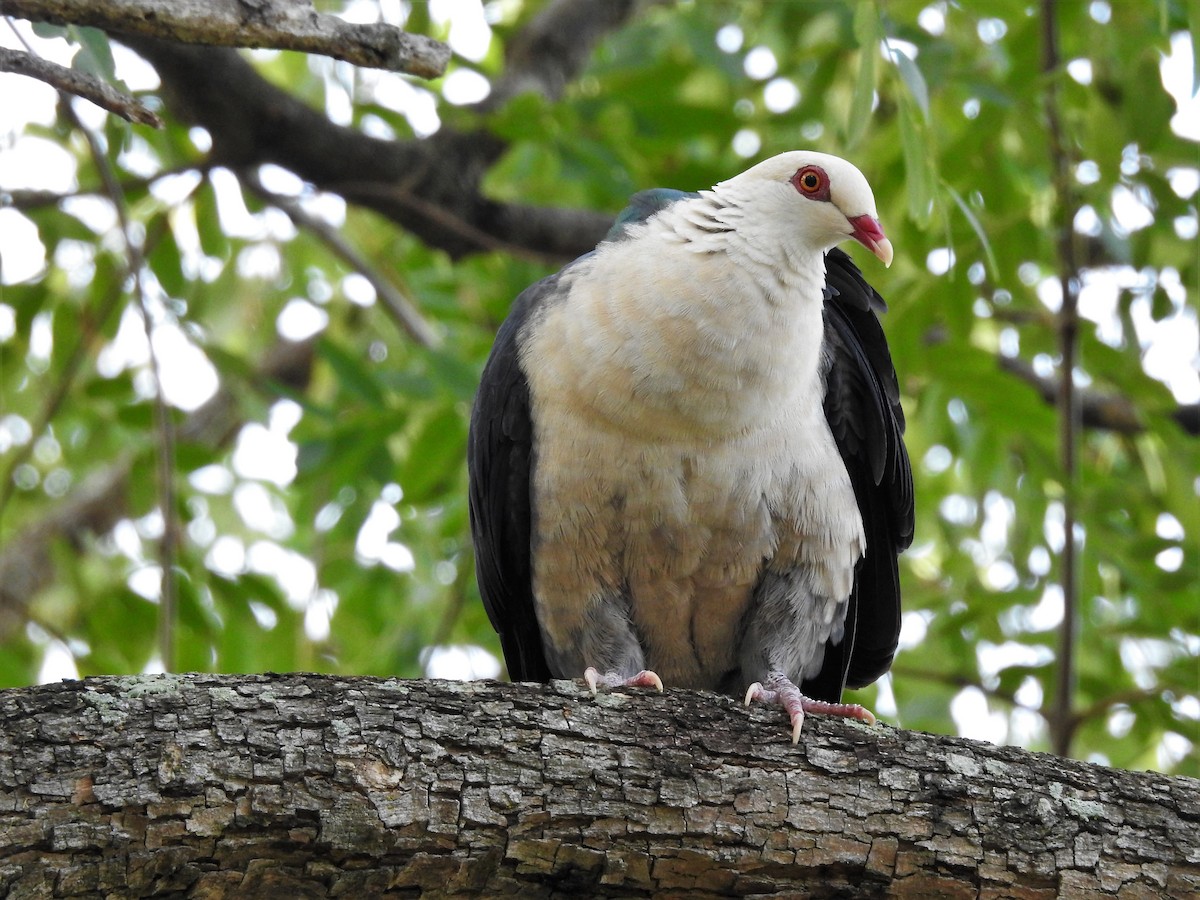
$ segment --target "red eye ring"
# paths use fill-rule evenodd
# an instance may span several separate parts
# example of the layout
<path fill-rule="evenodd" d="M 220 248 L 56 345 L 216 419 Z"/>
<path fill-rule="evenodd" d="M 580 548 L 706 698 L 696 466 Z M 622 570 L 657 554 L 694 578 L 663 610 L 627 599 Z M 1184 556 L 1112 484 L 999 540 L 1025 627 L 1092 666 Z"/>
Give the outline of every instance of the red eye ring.
<path fill-rule="evenodd" d="M 809 199 L 820 200 L 830 200 L 829 177 L 821 167 L 814 165 L 809 165 L 800 169 L 791 177 L 790 182 L 801 195 Z"/>

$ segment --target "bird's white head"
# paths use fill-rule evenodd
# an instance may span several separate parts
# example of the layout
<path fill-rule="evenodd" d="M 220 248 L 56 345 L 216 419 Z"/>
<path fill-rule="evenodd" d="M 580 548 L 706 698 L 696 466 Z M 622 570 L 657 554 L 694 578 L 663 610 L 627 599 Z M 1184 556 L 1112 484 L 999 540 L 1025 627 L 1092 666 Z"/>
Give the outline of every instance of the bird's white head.
<path fill-rule="evenodd" d="M 808 248 L 821 253 L 851 237 L 865 246 L 887 266 L 892 263 L 893 249 L 880 224 L 872 191 L 865 177 L 854 165 L 836 156 L 812 151 L 790 151 L 773 157 L 716 186 L 713 192 L 732 200 L 751 218 L 761 225 L 767 222 L 774 235 L 800 241 Z"/>

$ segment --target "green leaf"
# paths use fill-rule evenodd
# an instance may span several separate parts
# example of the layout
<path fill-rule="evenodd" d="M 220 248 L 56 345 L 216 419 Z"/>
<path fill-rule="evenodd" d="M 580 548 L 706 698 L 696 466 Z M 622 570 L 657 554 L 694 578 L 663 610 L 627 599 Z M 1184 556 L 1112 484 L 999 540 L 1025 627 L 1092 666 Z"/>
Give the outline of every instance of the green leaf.
<path fill-rule="evenodd" d="M 474 397 L 479 383 L 479 373 L 474 365 L 453 354 L 441 351 L 429 351 L 428 356 L 430 372 L 440 385 L 448 389 L 458 398 L 468 401 Z"/>
<path fill-rule="evenodd" d="M 156 648 L 158 606 L 123 585 L 87 609 L 83 622 L 91 652 L 86 659 L 84 671 L 93 674 L 137 673 L 143 670 Z"/>
<path fill-rule="evenodd" d="M 930 219 L 932 194 L 924 145 L 920 133 L 920 125 L 915 119 L 909 104 L 901 104 L 899 111 L 899 119 L 905 167 L 909 215 L 916 222 L 923 225 Z"/>
<path fill-rule="evenodd" d="M 386 405 L 383 393 L 364 360 L 353 356 L 330 338 L 323 338 L 318 345 L 318 353 L 334 370 L 342 387 L 374 406 L 382 407 Z"/>
<path fill-rule="evenodd" d="M 903 53 L 893 50 L 892 54 L 903 80 L 911 95 L 921 110 L 924 120 L 929 122 L 929 100 L 928 89 L 924 78 L 916 62 Z"/>
<path fill-rule="evenodd" d="M 106 82 L 116 82 L 115 65 L 107 34 L 95 28 L 72 25 L 69 29 L 71 36 L 79 43 L 80 49 L 72 61 L 72 68 L 95 76 Z"/>
<path fill-rule="evenodd" d="M 865 132 L 870 121 L 874 99 L 876 63 L 880 38 L 878 15 L 873 2 L 859 2 L 855 8 L 854 31 L 860 47 L 858 72 L 846 127 L 847 145 L 855 146 Z"/>
<path fill-rule="evenodd" d="M 0 688 L 27 686 L 35 681 L 37 676 L 42 654 L 36 649 L 22 632 L 4 642 L 4 652 L 0 654 Z"/>
<path fill-rule="evenodd" d="M 142 401 L 120 407 L 117 411 L 117 421 L 126 428 L 139 431 L 150 432 L 155 426 L 155 415 L 154 406 L 151 401 Z"/>
<path fill-rule="evenodd" d="M 409 443 L 408 452 L 397 477 L 408 501 L 418 503 L 434 501 L 447 483 L 459 473 L 465 465 L 466 429 L 463 416 L 454 406 L 440 411 L 422 423 Z"/>
<path fill-rule="evenodd" d="M 111 377 L 95 377 L 88 380 L 85 386 L 85 395 L 90 402 L 102 402 L 111 403 L 128 402 L 135 396 L 133 388 L 133 379 L 129 370 L 124 370 Z"/>
<path fill-rule="evenodd" d="M 156 245 L 147 257 L 147 261 L 163 289 L 171 296 L 177 297 L 183 294 L 187 283 L 184 275 L 180 250 L 173 234 L 167 234 Z"/>
<path fill-rule="evenodd" d="M 950 185 L 943 180 L 941 184 L 943 189 L 947 191 L 978 238 L 984 251 L 988 269 L 991 276 L 994 280 L 999 277 L 1000 271 L 990 242 L 982 224 L 959 193 Z"/>
<path fill-rule="evenodd" d="M 221 227 L 221 220 L 211 179 L 206 179 L 205 185 L 193 194 L 193 203 L 198 234 L 201 248 L 206 255 L 222 260 L 228 259 L 230 254 L 230 240 Z"/>
<path fill-rule="evenodd" d="M 33 320 L 51 298 L 45 284 L 38 282 L 3 286 L 0 297 L 15 310 L 15 334 L 29 336 Z"/>
<path fill-rule="evenodd" d="M 49 39 L 62 38 L 67 40 L 68 34 L 68 27 L 44 22 L 32 22 L 32 29 L 35 35 L 40 38 Z"/>
<path fill-rule="evenodd" d="M 196 583 L 184 573 L 179 572 L 176 579 L 177 595 L 176 618 L 172 640 L 175 652 L 175 670 L 180 671 L 212 671 L 213 661 L 213 642 L 221 627 L 221 623 L 213 609 L 210 592 L 198 590 Z"/>

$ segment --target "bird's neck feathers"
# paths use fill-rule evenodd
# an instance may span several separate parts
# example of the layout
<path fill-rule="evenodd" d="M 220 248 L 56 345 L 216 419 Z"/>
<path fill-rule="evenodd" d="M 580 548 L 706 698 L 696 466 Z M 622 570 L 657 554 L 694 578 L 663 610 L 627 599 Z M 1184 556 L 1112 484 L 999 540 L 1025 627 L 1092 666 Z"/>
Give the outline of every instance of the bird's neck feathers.
<path fill-rule="evenodd" d="M 780 255 L 781 237 L 762 234 L 745 217 L 743 209 L 710 192 L 693 200 L 681 201 L 627 231 L 622 240 L 603 244 L 569 282 L 570 299 L 562 306 L 561 322 L 550 312 L 540 346 L 559 360 L 558 383 L 590 383 L 588 401 L 603 418 L 641 433 L 709 439 L 769 426 L 783 409 L 820 412 L 819 372 L 823 325 L 824 260 L 822 253 Z"/>
<path fill-rule="evenodd" d="M 751 214 L 745 206 L 746 199 L 736 183 L 724 183 L 709 191 L 702 191 L 697 198 L 675 203 L 650 222 L 650 234 L 691 254 L 724 255 L 731 263 L 744 269 L 762 288 L 768 302 L 808 302 L 820 305 L 825 277 L 824 251 L 775 221 Z"/>

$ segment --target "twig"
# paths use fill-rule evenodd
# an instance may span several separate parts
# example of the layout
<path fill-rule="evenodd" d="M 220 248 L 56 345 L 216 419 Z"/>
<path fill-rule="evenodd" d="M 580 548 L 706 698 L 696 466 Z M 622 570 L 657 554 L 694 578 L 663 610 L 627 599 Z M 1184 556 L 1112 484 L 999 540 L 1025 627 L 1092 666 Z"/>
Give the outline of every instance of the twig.
<path fill-rule="evenodd" d="M 409 191 L 402 185 L 390 185 L 377 182 L 347 182 L 331 182 L 329 189 L 337 192 L 351 202 L 361 203 L 369 199 L 384 199 L 418 214 L 473 244 L 480 250 L 504 253 L 527 261 L 548 264 L 561 262 L 560 258 L 551 253 L 545 253 L 505 240 L 486 231 L 448 210 Z"/>
<path fill-rule="evenodd" d="M 23 75 L 42 81 L 63 92 L 81 97 L 129 121 L 160 128 L 164 125 L 159 116 L 136 99 L 120 92 L 107 83 L 90 74 L 70 69 L 22 51 L 0 47 L 0 71 Z"/>
<path fill-rule="evenodd" d="M 408 336 L 423 347 L 432 348 L 440 345 L 441 338 L 411 301 L 352 247 L 339 232 L 317 217 L 310 214 L 297 202 L 267 190 L 251 170 L 243 170 L 238 174 L 242 181 L 264 200 L 282 210 L 298 226 L 314 234 L 333 251 L 335 255 L 361 274 L 372 284 L 386 311 Z"/>
<path fill-rule="evenodd" d="M 159 598 L 158 636 L 160 657 L 164 670 L 171 672 L 174 667 L 174 633 L 177 605 L 176 556 L 181 535 L 175 510 L 174 465 L 174 427 L 162 388 L 161 365 L 153 342 L 153 326 L 142 276 L 144 261 L 144 248 L 134 237 L 123 192 L 115 173 L 97 137 L 80 120 L 64 94 L 64 114 L 84 136 L 88 144 L 90 154 L 105 186 L 106 192 L 116 211 L 126 252 L 127 271 L 133 282 L 133 289 L 143 321 L 149 352 L 150 368 L 155 384 L 154 406 L 158 449 L 156 463 L 160 510 L 163 520 L 163 533 L 159 545 L 159 562 L 162 574 Z"/>
<path fill-rule="evenodd" d="M 1073 733 L 1073 704 L 1075 685 L 1075 648 L 1078 632 L 1078 549 L 1075 536 L 1078 444 L 1080 428 L 1080 408 L 1074 382 L 1078 343 L 1078 316 L 1077 303 L 1080 280 L 1074 240 L 1071 165 L 1063 135 L 1058 105 L 1060 69 L 1056 0 L 1042 0 L 1042 74 L 1045 79 L 1044 110 L 1049 140 L 1049 151 L 1056 204 L 1057 254 L 1061 299 L 1058 323 L 1060 374 L 1057 404 L 1059 419 L 1059 451 L 1063 482 L 1064 538 L 1060 564 L 1060 577 L 1064 600 L 1058 655 L 1058 678 L 1050 721 L 1054 751 L 1060 755 L 1069 755 Z"/>
<path fill-rule="evenodd" d="M 19 210 L 34 210 L 58 205 L 62 201 L 79 197 L 99 196 L 108 197 L 107 190 L 102 186 L 81 187 L 75 190 L 65 192 L 31 189 L 15 189 L 7 191 L 7 206 Z M 194 173 L 202 177 L 206 175 L 220 164 L 211 160 L 195 162 L 188 162 L 162 169 L 152 176 L 145 178 L 125 178 L 118 183 L 125 196 L 134 191 L 143 191 L 148 190 L 164 179 L 188 173 Z"/>
<path fill-rule="evenodd" d="M 92 0 L 0 0 L 1 13 L 33 21 L 90 26 L 118 35 L 137 35 L 194 44 L 230 47 L 266 47 L 328 56 L 362 66 L 387 69 L 427 78 L 442 76 L 452 54 L 448 46 L 431 38 L 407 33 L 387 23 L 354 24 L 330 14 L 315 12 L 310 3 L 291 0 L 210 0 L 204 3 L 182 3 L 175 0 L 107 0 L 102 4 Z"/>

